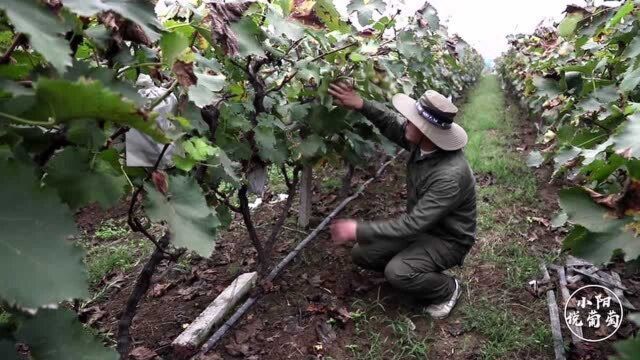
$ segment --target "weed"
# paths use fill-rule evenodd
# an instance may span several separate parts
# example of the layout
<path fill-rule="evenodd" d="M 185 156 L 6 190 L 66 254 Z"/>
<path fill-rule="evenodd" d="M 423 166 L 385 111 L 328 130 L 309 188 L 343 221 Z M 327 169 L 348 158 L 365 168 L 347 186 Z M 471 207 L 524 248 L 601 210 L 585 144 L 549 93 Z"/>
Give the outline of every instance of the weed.
<path fill-rule="evenodd" d="M 481 350 L 482 358 L 487 359 L 496 359 L 526 348 L 536 348 L 541 350 L 548 346 L 551 342 L 550 334 L 544 322 L 537 320 L 523 320 L 513 313 L 506 305 L 500 307 L 484 299 L 464 307 L 465 327 L 467 331 L 474 330 L 487 338 Z"/>
<path fill-rule="evenodd" d="M 323 179 L 322 186 L 323 189 L 328 192 L 334 191 L 340 189 L 342 186 L 342 181 L 340 178 L 336 177 L 331 177 Z"/>
<path fill-rule="evenodd" d="M 11 321 L 11 314 L 7 312 L 0 307 L 0 328 L 7 326 Z"/>
<path fill-rule="evenodd" d="M 527 248 L 520 243 L 515 242 L 511 242 L 498 247 L 494 247 L 487 249 L 479 254 L 480 259 L 484 262 L 490 262 L 494 263 L 504 270 L 506 274 L 505 285 L 512 290 L 522 288 L 527 281 L 537 276 L 539 271 L 540 260 L 534 256 L 530 255 Z"/>
<path fill-rule="evenodd" d="M 187 252 L 188 253 L 186 253 L 180 257 L 175 266 L 176 269 L 183 272 L 188 273 L 191 271 L 192 266 L 191 262 L 192 258 L 191 254 Z"/>
<path fill-rule="evenodd" d="M 107 220 L 102 223 L 100 227 L 95 233 L 95 237 L 101 240 L 110 240 L 122 237 L 129 233 L 129 229 L 125 227 L 118 225 L 112 220 Z"/>
<path fill-rule="evenodd" d="M 269 186 L 270 190 L 274 193 L 287 193 L 287 188 L 286 183 L 280 167 L 276 165 L 272 165 L 267 168 L 267 173 Z M 293 179 L 293 168 L 289 167 L 286 167 L 287 175 L 289 179 Z"/>
<path fill-rule="evenodd" d="M 142 256 L 150 251 L 152 244 L 142 240 L 133 240 L 123 244 L 99 246 L 92 249 L 85 259 L 87 267 L 89 280 L 90 284 L 95 285 L 99 283 L 105 276 L 116 271 L 126 271 L 134 267 Z"/>
<path fill-rule="evenodd" d="M 393 317 L 389 316 L 378 300 L 370 303 L 357 299 L 352 306 L 355 310 L 351 312 L 351 317 L 354 322 L 356 335 L 367 339 L 366 344 L 349 344 L 346 348 L 350 350 L 354 359 L 426 359 L 429 351 L 429 338 L 420 336 L 420 332 L 416 331 L 415 326 L 408 316 L 401 314 Z M 391 331 L 379 331 L 386 328 Z"/>

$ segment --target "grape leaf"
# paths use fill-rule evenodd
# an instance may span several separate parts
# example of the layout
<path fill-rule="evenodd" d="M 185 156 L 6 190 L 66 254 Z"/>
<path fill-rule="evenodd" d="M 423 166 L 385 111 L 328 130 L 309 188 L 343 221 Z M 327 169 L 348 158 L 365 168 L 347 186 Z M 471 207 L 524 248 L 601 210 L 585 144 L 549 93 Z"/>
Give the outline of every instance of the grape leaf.
<path fill-rule="evenodd" d="M 118 203 L 124 194 L 127 183 L 126 179 L 122 173 L 114 168 L 113 164 L 119 162 L 117 153 L 113 148 L 94 155 L 89 151 L 81 148 L 67 147 L 55 156 L 49 163 L 47 176 L 45 182 L 52 187 L 56 188 L 62 200 L 74 209 L 96 202 L 106 209 Z"/>
<path fill-rule="evenodd" d="M 440 20 L 437 14 L 437 10 L 430 4 L 427 1 L 421 10 L 418 10 L 422 13 L 422 17 L 427 20 L 427 22 L 431 30 L 438 30 L 440 25 Z"/>
<path fill-rule="evenodd" d="M 336 9 L 332 1 L 330 0 L 316 0 L 314 5 L 314 9 L 318 17 L 327 27 L 331 31 L 339 31 L 345 33 L 350 31 L 350 25 L 346 24 L 341 18 L 340 13 Z"/>
<path fill-rule="evenodd" d="M 71 65 L 71 54 L 69 43 L 64 39 L 63 34 L 68 30 L 61 18 L 57 17 L 42 4 L 38 1 L 34 0 L 23 0 L 19 1 L 9 0 L 0 0 L 0 7 L 5 11 L 15 28 L 16 32 L 27 34 L 31 45 L 50 62 L 59 73 L 65 73 L 66 67 Z"/>
<path fill-rule="evenodd" d="M 67 132 L 67 136 L 70 141 L 78 145 L 82 145 L 96 151 L 102 147 L 107 140 L 107 136 L 103 130 L 99 128 L 98 124 L 94 121 L 75 121 L 71 123 Z"/>
<path fill-rule="evenodd" d="M 422 48 L 417 42 L 413 34 L 409 31 L 403 31 L 398 35 L 397 40 L 397 48 L 400 53 L 405 57 L 410 59 L 415 58 L 419 60 L 422 59 Z"/>
<path fill-rule="evenodd" d="M 573 188 L 564 189 L 559 192 L 559 199 L 561 207 L 567 214 L 569 221 L 578 224 L 592 232 L 607 232 L 619 225 L 609 213 L 607 209 L 595 203 L 586 191 L 580 188 L 575 187 Z"/>
<path fill-rule="evenodd" d="M 551 227 L 555 229 L 558 228 L 565 226 L 567 221 L 568 221 L 568 215 L 563 211 L 556 216 L 551 220 Z"/>
<path fill-rule="evenodd" d="M 616 151 L 623 154 L 628 157 L 640 157 L 640 140 L 640 113 L 635 113 L 627 117 L 628 120 L 626 124 L 622 125 L 622 130 L 614 136 L 612 140 Z"/>
<path fill-rule="evenodd" d="M 303 158 L 311 158 L 320 154 L 326 152 L 326 147 L 321 137 L 316 134 L 312 134 L 301 141 L 299 145 L 299 150 Z"/>
<path fill-rule="evenodd" d="M 273 28 L 273 31 L 279 36 L 285 35 L 284 36 L 291 40 L 297 40 L 304 36 L 304 29 L 295 22 L 286 19 L 281 15 L 277 13 L 274 9 L 271 9 L 267 12 L 266 19 Z"/>
<path fill-rule="evenodd" d="M 547 97 L 552 98 L 560 94 L 560 89 L 559 85 L 557 81 L 551 79 L 547 79 L 539 76 L 534 76 L 533 83 L 538 90 L 538 93 L 542 95 Z"/>
<path fill-rule="evenodd" d="M 210 256 L 213 250 L 216 233 L 220 223 L 217 217 L 207 205 L 202 190 L 193 177 L 181 176 L 177 175 L 168 177 L 169 193 L 168 197 L 159 192 L 150 184 L 144 184 L 147 195 L 145 201 L 146 214 L 154 221 L 166 221 L 170 227 L 172 244 L 177 247 L 183 247 L 196 252 L 200 256 L 206 257 Z"/>
<path fill-rule="evenodd" d="M 555 166 L 554 165 L 556 171 L 562 166 L 575 159 L 581 154 L 581 149 L 576 147 L 571 147 L 562 150 L 558 152 L 554 158 Z"/>
<path fill-rule="evenodd" d="M 580 171 L 583 174 L 585 174 L 592 180 L 600 182 L 605 180 L 616 170 L 625 164 L 626 160 L 617 154 L 613 154 L 605 160 L 596 159 L 587 165 L 582 167 Z"/>
<path fill-rule="evenodd" d="M 275 147 L 276 141 L 273 131 L 273 127 L 272 127 L 264 121 L 261 121 L 254 129 L 255 137 L 256 141 L 259 146 L 263 151 L 267 152 L 271 150 Z"/>
<path fill-rule="evenodd" d="M 263 35 L 262 31 L 254 21 L 249 17 L 244 17 L 237 22 L 232 24 L 231 27 L 233 31 L 237 36 L 238 42 L 238 54 L 243 57 L 254 55 L 261 56 L 265 54 L 261 44 L 262 36 Z"/>
<path fill-rule="evenodd" d="M 0 240 L 0 297 L 9 302 L 30 308 L 35 308 L 73 298 L 82 298 L 88 296 L 87 275 L 82 261 L 83 253 L 81 249 L 68 241 L 68 237 L 76 233 L 73 217 L 68 208 L 61 203 L 56 193 L 52 189 L 40 187 L 40 182 L 33 170 L 23 165 L 14 165 L 2 160 L 0 167 L 0 223 L 3 234 Z"/>
<path fill-rule="evenodd" d="M 595 203 L 586 191 L 580 188 L 571 188 L 561 190 L 559 195 L 561 208 L 567 213 L 568 220 L 574 224 L 578 225 L 565 240 L 565 247 L 572 249 L 574 254 L 595 262 L 607 262 L 615 250 L 621 249 L 624 253 L 626 259 L 633 259 L 640 256 L 640 242 L 627 227 L 631 222 L 631 217 L 621 219 L 615 218 L 603 207 Z"/>
<path fill-rule="evenodd" d="M 102 67 L 92 67 L 89 61 L 79 61 L 75 60 L 63 79 L 75 82 L 88 79 L 99 81 L 105 87 L 115 93 L 119 93 L 123 97 L 134 102 L 139 108 L 149 101 L 140 95 L 137 89 L 129 83 L 118 79 L 114 70 Z"/>
<path fill-rule="evenodd" d="M 376 10 L 379 13 L 383 12 L 386 8 L 386 4 L 381 0 L 352 0 L 347 7 L 348 13 L 358 12 L 358 21 L 362 27 L 370 24 L 373 20 L 373 15 Z"/>
<path fill-rule="evenodd" d="M 562 37 L 567 38 L 571 37 L 574 35 L 579 22 L 583 19 L 583 15 L 577 13 L 573 13 L 567 15 L 560 23 L 558 26 L 558 32 Z"/>
<path fill-rule="evenodd" d="M 536 168 L 540 166 L 544 161 L 544 157 L 542 155 L 539 151 L 532 151 L 528 156 L 526 162 L 527 166 Z"/>
<path fill-rule="evenodd" d="M 76 13 L 83 16 L 90 17 L 98 13 L 111 10 L 136 23 L 141 27 L 149 38 L 154 42 L 160 38 L 160 32 L 161 26 L 156 17 L 152 3 L 145 1 L 117 0 L 64 0 L 63 5 Z"/>
<path fill-rule="evenodd" d="M 240 179 L 236 173 L 236 168 L 238 167 L 238 163 L 232 161 L 222 149 L 218 148 L 216 154 L 213 159 L 210 160 L 210 164 L 217 167 L 213 169 L 217 169 L 222 170 L 222 177 L 219 172 L 219 178 L 235 183 L 239 183 Z"/>
<path fill-rule="evenodd" d="M 190 42 L 188 38 L 179 32 L 170 32 L 163 34 L 163 35 L 160 41 L 160 47 L 162 51 L 162 56 L 164 64 L 171 67 L 178 58 L 182 55 L 184 51 L 188 49 Z"/>
<path fill-rule="evenodd" d="M 120 125 L 134 128 L 150 136 L 157 142 L 165 143 L 169 141 L 157 127 L 155 121 L 155 113 L 148 114 L 138 109 L 134 103 L 121 97 L 121 95 L 106 88 L 98 81 L 80 80 L 76 82 L 40 77 L 36 85 L 36 92 L 35 105 L 18 115 L 24 118 L 32 120 L 45 122 L 52 118 L 57 122 L 65 122 L 90 118 L 111 121 Z"/>
<path fill-rule="evenodd" d="M 96 24 L 95 26 L 91 26 L 84 31 L 85 36 L 89 38 L 96 47 L 103 50 L 108 48 L 109 40 L 110 42 L 111 36 L 110 31 L 102 24 Z"/>
<path fill-rule="evenodd" d="M 634 179 L 636 180 L 640 180 L 640 159 L 635 159 L 627 161 L 626 166 L 629 172 L 629 176 Z"/>
<path fill-rule="evenodd" d="M 202 71 L 200 68 L 196 68 L 195 74 L 197 78 L 197 84 L 189 87 L 189 98 L 200 108 L 212 103 L 216 99 L 220 96 L 214 93 L 220 92 L 224 88 L 226 77 L 220 74 L 216 75 L 211 75 Z"/>
<path fill-rule="evenodd" d="M 623 60 L 624 59 L 635 58 L 639 55 L 640 55 L 640 36 L 636 36 L 627 46 L 624 51 L 622 55 Z"/>
<path fill-rule="evenodd" d="M 598 233 L 589 231 L 582 226 L 576 226 L 567 236 L 562 247 L 566 249 L 570 249 L 573 255 L 584 258 L 596 264 L 600 264 L 608 262 L 615 251 L 622 250 L 625 255 L 625 259 L 630 260 L 637 258 L 640 254 L 640 239 L 634 236 L 630 231 L 620 230 L 613 230 L 609 232 Z"/>
<path fill-rule="evenodd" d="M 610 146 L 613 144 L 613 139 L 609 139 L 595 148 L 593 149 L 581 149 L 581 154 L 584 158 L 583 162 L 582 162 L 584 166 L 591 164 L 595 159 L 597 155 L 604 151 Z"/>
<path fill-rule="evenodd" d="M 640 66 L 634 69 L 630 66 L 625 75 L 620 85 L 620 90 L 624 92 L 629 92 L 635 89 L 640 83 Z"/>
<path fill-rule="evenodd" d="M 624 340 L 618 341 L 613 345 L 617 352 L 617 356 L 611 357 L 612 360 L 634 360 L 640 352 L 640 338 L 634 337 L 636 338 L 629 338 Z"/>
<path fill-rule="evenodd" d="M 35 316 L 26 320 L 19 328 L 16 335 L 17 340 L 28 345 L 30 353 L 34 359 L 59 360 L 115 360 L 119 358 L 117 353 L 112 349 L 103 346 L 101 340 L 87 331 L 77 319 L 77 315 L 69 309 L 58 308 L 60 309 L 40 309 Z"/>

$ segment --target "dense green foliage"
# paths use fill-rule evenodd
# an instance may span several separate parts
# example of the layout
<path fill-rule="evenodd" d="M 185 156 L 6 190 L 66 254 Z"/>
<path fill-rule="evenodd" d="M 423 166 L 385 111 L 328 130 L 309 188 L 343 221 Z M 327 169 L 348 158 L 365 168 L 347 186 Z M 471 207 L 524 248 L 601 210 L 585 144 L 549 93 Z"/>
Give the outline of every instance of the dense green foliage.
<path fill-rule="evenodd" d="M 564 247 L 573 253 L 598 263 L 608 262 L 615 253 L 627 260 L 634 260 L 640 257 L 640 122 L 640 6 L 629 0 L 617 7 L 582 8 L 574 6 L 568 7 L 566 16 L 556 29 L 540 28 L 532 35 L 519 35 L 511 37 L 511 49 L 498 61 L 498 69 L 503 78 L 505 87 L 521 99 L 521 105 L 541 120 L 539 125 L 540 135 L 539 142 L 546 144 L 545 150 L 532 152 L 528 160 L 529 166 L 538 166 L 547 161 L 553 161 L 555 168 L 554 177 L 565 177 L 577 186 L 561 190 L 559 197 L 563 212 L 554 221 L 554 226 L 563 226 L 567 221 L 574 225 L 564 241 Z M 640 343 L 636 338 L 615 344 L 621 358 L 635 358 Z"/>
<path fill-rule="evenodd" d="M 293 8 L 293 2 L 208 4 L 192 0 L 192 7 L 164 9 L 158 21 L 149 2 L 120 0 L 0 1 L 0 38 L 0 80 L 2 87 L 0 102 L 0 226 L 3 230 L 0 255 L 0 299 L 15 321 L 0 330 L 0 358 L 16 358 L 12 343 L 27 343 L 34 359 L 109 359 L 117 356 L 86 334 L 69 309 L 36 310 L 88 295 L 87 272 L 82 263 L 83 251 L 68 239 L 77 233 L 71 212 L 94 202 L 109 208 L 135 189 L 144 186 L 144 204 L 149 220 L 168 224 L 172 245 L 206 256 L 212 251 L 216 231 L 230 222 L 228 203 L 219 198 L 225 194 L 246 194 L 246 188 L 269 164 L 282 165 L 285 172 L 324 157 L 341 157 L 357 164 L 382 138 L 364 117 L 334 107 L 327 93 L 329 83 L 339 78 L 353 83 L 368 98 L 384 100 L 399 90 L 415 96 L 430 87 L 457 98 L 478 76 L 483 64 L 478 54 L 459 38 L 448 39 L 432 7 L 427 5 L 402 29 L 396 27 L 395 17 L 372 18 L 384 3 L 355 1 L 350 7 L 366 30 L 359 32 L 338 13 L 330 0 L 304 1 Z M 136 129 L 162 144 L 175 143 L 174 165 L 165 176 L 125 166 L 125 150 L 112 144 L 130 129 Z M 142 74 L 149 74 L 156 84 L 166 86 L 166 94 L 150 102 L 138 94 L 133 82 Z M 178 97 L 178 111 L 169 118 L 173 126 L 164 132 L 156 123 L 156 106 L 173 93 Z"/>
<path fill-rule="evenodd" d="M 565 246 L 575 254 L 597 262 L 607 262 L 616 250 L 621 250 L 625 259 L 636 259 L 640 254 L 638 219 L 640 204 L 640 90 L 637 86 L 640 82 L 640 28 L 639 7 L 629 0 L 618 8 L 589 8 L 569 7 L 565 18 L 556 29 L 540 28 L 532 35 L 519 35 L 510 37 L 511 48 L 497 64 L 507 88 L 520 98 L 523 106 L 539 119 L 540 142 L 547 145 L 541 152 L 531 152 L 528 161 L 530 166 L 539 166 L 542 162 L 553 159 L 556 177 L 565 177 L 580 186 L 560 191 L 560 202 L 564 212 L 556 220 L 556 225 L 561 225 L 567 220 L 575 225 L 565 240 Z"/>

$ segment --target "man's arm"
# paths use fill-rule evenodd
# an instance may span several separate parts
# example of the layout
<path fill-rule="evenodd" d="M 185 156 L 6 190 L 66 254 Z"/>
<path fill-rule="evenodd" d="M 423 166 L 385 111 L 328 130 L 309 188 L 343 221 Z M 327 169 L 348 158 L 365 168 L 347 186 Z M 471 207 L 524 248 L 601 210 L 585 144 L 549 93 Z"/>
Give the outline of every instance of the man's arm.
<path fill-rule="evenodd" d="M 429 229 L 457 206 L 461 197 L 459 185 L 455 179 L 447 178 L 442 178 L 434 181 L 428 188 L 427 191 L 420 199 L 410 213 L 404 214 L 397 219 L 384 221 L 372 222 L 358 222 L 356 230 L 356 240 L 359 242 L 365 242 L 369 239 L 377 237 L 392 238 L 404 238 L 409 237 L 423 233 Z"/>
<path fill-rule="evenodd" d="M 405 132 L 402 118 L 396 113 L 387 108 L 384 104 L 375 101 L 365 100 L 364 99 L 363 106 L 359 111 L 380 130 L 381 133 L 390 140 L 406 150 L 410 150 L 410 146 L 405 137 Z"/>
<path fill-rule="evenodd" d="M 399 114 L 392 111 L 382 104 L 374 101 L 366 101 L 349 85 L 342 83 L 334 83 L 330 85 L 328 92 L 334 97 L 334 102 L 338 105 L 350 109 L 359 111 L 373 123 L 380 131 L 386 137 L 406 150 L 410 150 L 410 144 L 405 140 L 403 121 Z"/>

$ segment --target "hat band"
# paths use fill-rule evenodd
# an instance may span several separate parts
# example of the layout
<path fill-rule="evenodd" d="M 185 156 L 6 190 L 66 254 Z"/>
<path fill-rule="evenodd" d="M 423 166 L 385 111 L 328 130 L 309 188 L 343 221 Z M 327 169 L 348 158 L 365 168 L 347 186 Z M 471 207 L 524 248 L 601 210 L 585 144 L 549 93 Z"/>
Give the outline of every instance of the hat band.
<path fill-rule="evenodd" d="M 451 122 L 447 122 L 438 118 L 434 116 L 430 113 L 418 102 L 416 102 L 416 108 L 419 114 L 426 120 L 433 125 L 437 126 L 443 129 L 450 129 L 451 127 Z"/>

